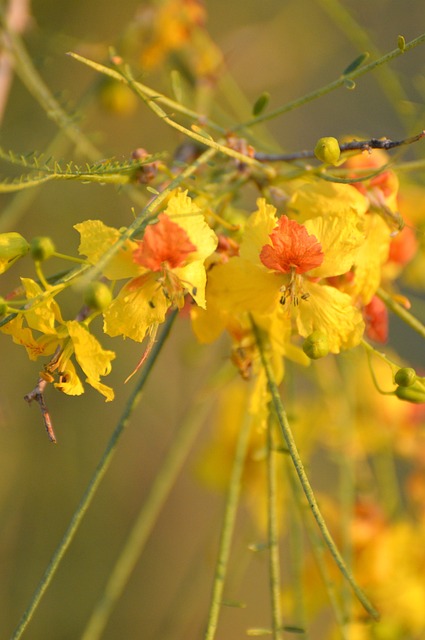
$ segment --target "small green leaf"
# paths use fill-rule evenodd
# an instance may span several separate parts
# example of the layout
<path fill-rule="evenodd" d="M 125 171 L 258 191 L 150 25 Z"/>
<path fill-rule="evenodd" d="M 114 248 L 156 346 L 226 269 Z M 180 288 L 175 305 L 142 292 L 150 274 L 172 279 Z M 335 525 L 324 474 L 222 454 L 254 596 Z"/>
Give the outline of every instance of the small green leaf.
<path fill-rule="evenodd" d="M 367 52 L 365 52 L 360 55 L 348 65 L 341 75 L 345 76 L 348 75 L 357 69 L 368 59 L 370 54 Z"/>
<path fill-rule="evenodd" d="M 404 36 L 400 35 L 399 35 L 397 39 L 397 44 L 400 51 L 403 52 L 405 51 L 405 47 L 406 45 Z"/>
<path fill-rule="evenodd" d="M 258 98 L 254 104 L 252 111 L 253 116 L 257 116 L 261 114 L 264 111 L 268 104 L 270 99 L 270 94 L 267 92 L 263 92 Z"/>
<path fill-rule="evenodd" d="M 305 634 L 306 630 L 300 627 L 295 626 L 291 626 L 285 625 L 282 629 L 288 633 L 299 634 Z"/>

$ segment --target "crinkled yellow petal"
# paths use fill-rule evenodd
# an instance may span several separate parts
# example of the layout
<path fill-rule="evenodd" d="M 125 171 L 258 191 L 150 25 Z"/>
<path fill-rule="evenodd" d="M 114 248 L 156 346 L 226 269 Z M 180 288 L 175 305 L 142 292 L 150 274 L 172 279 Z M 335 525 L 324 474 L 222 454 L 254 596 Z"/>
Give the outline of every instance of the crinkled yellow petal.
<path fill-rule="evenodd" d="M 173 270 L 174 274 L 178 277 L 182 284 L 189 292 L 195 301 L 197 305 L 205 309 L 206 307 L 205 291 L 206 283 L 206 271 L 202 261 L 195 261 L 197 262 L 192 262 L 183 267 L 177 268 Z"/>
<path fill-rule="evenodd" d="M 196 251 L 188 255 L 188 262 L 199 261 L 203 261 L 216 250 L 218 239 L 214 232 L 207 224 L 201 210 L 191 199 L 186 192 L 179 191 L 169 199 L 166 210 L 164 212 L 170 219 L 186 231 L 190 240 L 196 247 Z"/>
<path fill-rule="evenodd" d="M 208 302 L 207 310 L 198 306 L 193 306 L 190 311 L 192 326 L 193 331 L 198 341 L 203 344 L 208 344 L 216 340 L 225 329 L 227 325 L 227 314 L 212 302 Z"/>
<path fill-rule="evenodd" d="M 318 216 L 312 219 L 304 221 L 304 224 L 309 234 L 314 235 L 320 243 L 324 254 L 324 259 L 321 265 L 314 269 L 308 272 L 308 276 L 321 278 L 339 275 L 348 272 L 352 266 L 359 249 L 364 241 L 365 234 L 363 230 L 364 221 L 350 211 L 345 218 L 338 216 Z"/>
<path fill-rule="evenodd" d="M 65 369 L 62 373 L 62 378 L 60 382 L 54 383 L 54 387 L 68 395 L 75 396 L 84 394 L 84 388 L 82 383 L 77 374 L 74 366 L 70 359 L 68 361 Z"/>
<path fill-rule="evenodd" d="M 166 298 L 161 287 L 154 277 L 147 279 L 142 286 L 137 286 L 137 279 L 124 286 L 104 314 L 104 330 L 108 335 L 128 337 L 138 342 L 143 340 L 150 326 L 155 323 L 162 323 L 170 304 Z"/>
<path fill-rule="evenodd" d="M 120 239 L 121 233 L 116 229 L 105 225 L 102 221 L 96 220 L 88 220 L 73 226 L 80 233 L 81 239 L 79 250 L 80 254 L 86 256 L 89 262 L 94 265 L 98 263 L 103 254 Z M 108 263 L 103 270 L 104 275 L 111 280 L 134 277 L 140 273 L 140 268 L 134 263 L 132 253 L 138 247 L 137 243 L 129 239 L 127 239 L 120 250 L 113 257 Z"/>
<path fill-rule="evenodd" d="M 25 319 L 30 328 L 40 331 L 45 334 L 49 334 L 56 333 L 55 322 L 62 322 L 62 319 L 59 307 L 53 297 L 44 295 L 40 303 L 36 303 L 29 310 L 25 312 Z M 30 300 L 47 293 L 33 280 L 28 278 L 20 278 L 25 290 L 26 297 Z"/>
<path fill-rule="evenodd" d="M 100 382 L 100 377 L 108 375 L 111 370 L 111 361 L 116 357 L 113 351 L 104 350 L 96 339 L 85 326 L 77 321 L 68 321 L 66 324 L 68 332 L 73 344 L 76 359 L 87 377 L 86 381 L 103 395 L 104 395 L 107 401 L 113 400 L 114 396 L 113 390 Z"/>
<path fill-rule="evenodd" d="M 372 214 L 367 217 L 366 238 L 364 243 L 360 247 L 357 252 L 354 265 L 355 267 L 355 278 L 353 284 L 349 291 L 351 295 L 355 298 L 359 297 L 364 304 L 368 304 L 372 298 L 380 284 L 382 273 L 382 267 L 388 257 L 390 243 L 391 241 L 390 231 L 386 223 L 379 215 Z"/>
<path fill-rule="evenodd" d="M 304 291 L 310 294 L 307 300 L 301 300 L 299 305 L 295 309 L 296 325 L 301 336 L 306 337 L 315 330 L 319 330 L 326 334 L 329 344 L 329 348 L 332 353 L 338 353 L 342 350 L 351 348 L 359 344 L 363 336 L 364 330 L 364 322 L 360 311 L 354 307 L 350 296 L 333 287 L 305 281 Z"/>
<path fill-rule="evenodd" d="M 361 194 L 356 189 L 349 185 L 321 181 L 319 182 L 308 182 L 298 188 L 291 198 L 288 204 L 288 210 L 298 222 L 302 223 L 306 220 L 318 216 L 326 216 L 330 215 L 344 218 L 353 213 L 357 216 L 364 216 L 369 206 L 367 198 Z"/>
<path fill-rule="evenodd" d="M 214 303 L 226 310 L 235 312 L 248 311 L 266 315 L 273 313 L 281 297 L 281 286 L 288 281 L 286 276 L 269 272 L 262 266 L 255 265 L 239 257 L 231 258 L 226 264 L 214 267 L 209 274 L 208 298 L 214 298 Z"/>
<path fill-rule="evenodd" d="M 3 333 L 11 335 L 14 342 L 25 347 L 29 358 L 34 361 L 38 359 L 40 356 L 51 355 L 54 351 L 58 343 L 53 336 L 49 336 L 50 341 L 46 341 L 44 336 L 39 339 L 35 339 L 32 333 L 31 329 L 22 326 L 23 320 L 23 316 L 18 316 L 0 328 Z"/>
<path fill-rule="evenodd" d="M 240 256 L 253 264 L 259 265 L 263 266 L 259 257 L 263 246 L 267 244 L 271 244 L 270 235 L 273 230 L 277 225 L 276 208 L 272 205 L 266 203 L 265 199 L 259 198 L 257 201 L 258 210 L 251 215 L 247 221 L 245 226 L 243 239 L 240 249 Z"/>

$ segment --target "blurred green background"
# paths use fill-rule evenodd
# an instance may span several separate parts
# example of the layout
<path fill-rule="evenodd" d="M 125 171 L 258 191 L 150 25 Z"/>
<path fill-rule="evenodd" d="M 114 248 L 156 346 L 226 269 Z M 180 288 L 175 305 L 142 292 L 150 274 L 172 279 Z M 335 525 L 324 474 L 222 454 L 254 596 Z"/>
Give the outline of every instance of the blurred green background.
<path fill-rule="evenodd" d="M 113 370 L 106 382 L 116 389 L 116 401 L 107 404 L 89 387 L 83 397 L 71 398 L 49 390 L 47 399 L 58 437 L 58 446 L 49 445 L 37 407 L 27 405 L 22 399 L 36 384 L 40 365 L 28 361 L 24 352 L 3 335 L 0 346 L 0 638 L 8 638 L 20 618 L 79 501 L 119 417 L 134 381 L 124 387 L 123 380 L 134 369 L 143 349 L 129 342 L 102 341 L 106 347 L 118 350 Z M 124 540 L 168 447 L 210 368 L 222 364 L 227 350 L 220 344 L 202 348 L 195 345 L 188 324 L 182 319 L 166 346 L 105 479 L 69 551 L 24 637 L 34 640 L 72 640 L 79 638 Z M 165 506 L 127 588 L 104 634 L 105 640 L 128 639 L 200 638 L 205 620 L 219 532 L 222 496 L 208 492 L 199 482 L 194 471 L 199 450 L 208 433 L 207 423 Z M 345 33 L 324 8 L 329 3 L 309 0 L 248 0 L 233 2 L 206 2 L 209 15 L 208 29 L 222 50 L 230 73 L 251 104 L 264 91 L 271 93 L 271 109 L 334 80 L 363 49 L 355 41 L 364 31 Z M 128 158 L 135 147 L 172 153 L 181 139 L 155 119 L 142 104 L 125 118 L 105 110 L 96 92 L 85 109 L 78 108 L 79 99 L 97 82 L 95 74 L 66 55 L 72 49 L 99 60 L 109 44 L 120 47 L 120 37 L 144 3 L 133 0 L 96 2 L 39 0 L 32 3 L 33 20 L 25 39 L 35 64 L 48 86 L 107 157 Z M 394 108 L 381 88 L 379 70 L 360 79 L 354 92 L 342 89 L 272 122 L 268 128 L 278 145 L 288 150 L 310 149 L 320 136 L 350 134 L 397 139 L 418 131 L 407 130 L 397 111 L 409 114 L 409 103 Z M 48 184 L 35 192 L 30 205 L 12 228 L 27 237 L 50 234 L 59 251 L 74 253 L 79 239 L 71 225 L 92 217 L 120 227 L 132 220 L 130 199 L 113 187 L 67 183 Z M 340 4 L 349 9 L 382 53 L 395 49 L 399 33 L 408 41 L 419 35 L 425 24 L 425 4 L 420 0 L 349 0 Z M 44 151 L 56 133 L 56 127 L 15 77 L 1 129 L 0 146 L 19 152 Z M 223 611 L 219 638 L 244 637 L 244 628 L 267 622 L 266 565 L 259 559 L 250 567 L 251 577 L 242 590 L 248 609 Z M 409 100 L 422 107 L 425 95 L 425 57 L 423 47 L 397 59 L 391 66 L 402 82 Z M 154 72 L 143 75 L 144 83 L 170 93 L 170 83 Z M 16 267 L 3 279 L 2 295 L 17 284 L 20 267 Z M 71 317 L 78 311 L 78 301 L 70 295 L 64 312 Z M 61 157 L 79 160 L 77 152 L 68 146 Z M 14 196 L 0 196 L 1 211 L 11 204 Z M 250 541 L 248 524 L 240 533 Z M 27 275 L 34 276 L 28 259 Z M 6 176 L 10 167 L 2 164 Z"/>

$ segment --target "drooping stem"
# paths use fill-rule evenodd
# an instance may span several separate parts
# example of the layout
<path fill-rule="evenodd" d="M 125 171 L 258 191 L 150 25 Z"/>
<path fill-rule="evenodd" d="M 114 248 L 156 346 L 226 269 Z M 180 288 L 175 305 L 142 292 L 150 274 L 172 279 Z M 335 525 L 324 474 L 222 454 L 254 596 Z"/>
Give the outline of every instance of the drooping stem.
<path fill-rule="evenodd" d="M 377 292 L 377 296 L 384 302 L 387 307 L 409 326 L 418 333 L 421 337 L 425 338 L 425 326 L 414 316 L 401 305 L 397 302 L 386 292 L 380 287 Z"/>
<path fill-rule="evenodd" d="M 323 539 L 340 571 L 351 586 L 357 598 L 369 615 L 376 620 L 379 619 L 379 614 L 356 582 L 353 576 L 347 567 L 340 553 L 337 548 L 319 508 L 317 501 L 297 449 L 275 380 L 274 375 L 266 355 L 259 330 L 252 321 L 253 330 L 260 354 L 261 359 L 266 375 L 270 392 L 272 396 L 272 401 L 282 433 L 296 472 L 312 513 L 322 534 Z"/>
<path fill-rule="evenodd" d="M 137 383 L 128 401 L 119 421 L 110 438 L 103 454 L 77 508 L 63 537 L 51 559 L 43 576 L 29 604 L 10 640 L 19 640 L 28 624 L 32 618 L 44 594 L 51 582 L 86 513 L 107 470 L 115 452 L 120 438 L 134 410 L 140 401 L 143 388 L 167 338 L 176 315 L 176 312 L 170 314 L 164 325 L 163 330 L 154 347 Z"/>

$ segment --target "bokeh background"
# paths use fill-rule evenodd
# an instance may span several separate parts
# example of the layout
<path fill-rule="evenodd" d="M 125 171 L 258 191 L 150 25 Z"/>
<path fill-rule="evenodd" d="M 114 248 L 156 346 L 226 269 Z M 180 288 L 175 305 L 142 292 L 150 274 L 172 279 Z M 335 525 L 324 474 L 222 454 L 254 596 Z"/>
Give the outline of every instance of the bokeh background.
<path fill-rule="evenodd" d="M 124 406 L 133 383 L 122 384 L 141 356 L 141 348 L 129 342 L 102 342 L 119 353 L 108 383 L 116 389 L 116 401 L 107 404 L 91 389 L 76 399 L 50 391 L 47 399 L 59 441 L 57 447 L 48 443 L 37 406 L 28 406 L 22 398 L 37 382 L 39 367 L 3 335 L 0 348 L 0 638 L 8 637 L 20 618 L 81 497 Z M 73 640 L 81 636 L 84 626 L 161 462 L 183 418 L 212 367 L 222 365 L 227 349 L 221 342 L 208 348 L 196 346 L 188 325 L 182 320 L 169 340 L 96 497 L 68 553 L 25 635 L 33 640 Z M 344 30 L 329 13 L 325 0 L 249 0 L 230 2 L 207 2 L 209 32 L 222 51 L 235 85 L 251 105 L 264 90 L 271 94 L 270 108 L 277 107 L 337 78 L 348 64 L 365 49 L 359 40 L 366 32 L 377 49 L 384 53 L 395 48 L 399 33 L 408 41 L 419 35 L 425 24 L 425 4 L 420 0 L 346 0 L 340 3 L 349 10 L 365 31 Z M 107 640 L 200 638 L 205 620 L 217 546 L 223 495 L 209 491 L 199 481 L 195 468 L 209 430 L 208 420 L 158 520 L 144 552 L 103 636 Z M 126 159 L 136 147 L 171 153 L 182 140 L 154 118 L 142 103 L 122 114 L 108 107 L 95 74 L 65 54 L 74 50 L 101 61 L 109 44 L 120 50 L 120 41 L 137 12 L 147 4 L 133 0 L 96 2 L 33 0 L 31 10 L 33 18 L 25 39 L 35 64 L 50 89 L 107 157 Z M 382 69 L 360 79 L 354 91 L 340 89 L 269 124 L 270 138 L 287 151 L 312 148 L 318 137 L 352 135 L 398 139 L 423 129 L 424 123 L 405 125 L 410 113 L 409 101 L 421 107 L 425 98 L 425 53 L 421 47 L 391 63 L 405 90 L 408 102 L 392 105 L 382 88 Z M 127 225 L 132 218 L 130 200 L 114 187 L 65 182 L 49 184 L 31 193 L 31 200 L 3 230 L 17 230 L 26 237 L 50 234 L 59 251 L 75 253 L 79 240 L 71 225 L 94 217 L 116 226 Z M 1 127 L 0 146 L 19 152 L 44 151 L 58 131 L 19 80 L 15 77 Z M 244 595 L 248 608 L 223 612 L 219 636 L 222 640 L 244 636 L 244 628 L 267 622 L 266 566 L 260 558 L 249 567 Z M 143 82 L 169 94 L 172 83 L 156 70 L 143 73 Z M 240 535 L 249 543 L 254 532 L 245 513 L 241 513 Z M 3 276 L 1 294 L 17 284 L 18 268 Z M 64 307 L 70 318 L 77 312 L 79 301 L 70 295 Z M 59 157 L 79 160 L 78 151 L 65 145 Z M 0 214 L 12 204 L 13 195 L 0 196 Z M 417 362 L 421 356 L 412 342 L 411 353 Z M 2 176 L 10 175 L 10 167 L 2 162 Z M 27 274 L 34 274 L 29 259 Z M 423 184 L 423 174 L 414 177 Z"/>

